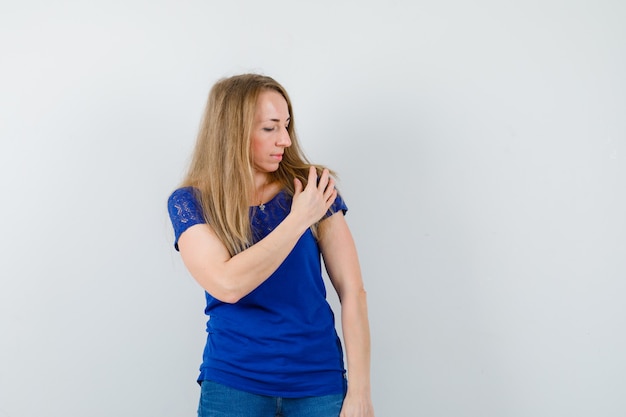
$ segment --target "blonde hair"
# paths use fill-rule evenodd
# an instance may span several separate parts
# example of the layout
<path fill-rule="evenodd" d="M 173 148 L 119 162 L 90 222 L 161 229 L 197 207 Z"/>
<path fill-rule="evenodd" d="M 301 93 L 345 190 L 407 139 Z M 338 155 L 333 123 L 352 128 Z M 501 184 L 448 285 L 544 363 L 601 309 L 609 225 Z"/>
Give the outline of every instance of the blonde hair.
<path fill-rule="evenodd" d="M 252 244 L 252 234 L 249 216 L 249 208 L 250 196 L 254 189 L 252 157 L 250 149 L 250 137 L 256 108 L 257 98 L 262 91 L 272 90 L 282 95 L 286 101 L 291 119 L 288 128 L 292 146 L 285 148 L 283 158 L 277 171 L 270 174 L 273 181 L 278 181 L 291 196 L 294 192 L 293 178 L 298 178 L 306 186 L 310 164 L 298 143 L 291 101 L 286 91 L 280 84 L 270 77 L 257 74 L 243 74 L 219 80 L 211 89 L 203 116 L 191 162 L 182 186 L 190 186 L 196 189 L 206 222 L 210 225 L 227 248 L 232 256 L 244 250 Z M 319 173 L 324 167 L 316 166 Z"/>

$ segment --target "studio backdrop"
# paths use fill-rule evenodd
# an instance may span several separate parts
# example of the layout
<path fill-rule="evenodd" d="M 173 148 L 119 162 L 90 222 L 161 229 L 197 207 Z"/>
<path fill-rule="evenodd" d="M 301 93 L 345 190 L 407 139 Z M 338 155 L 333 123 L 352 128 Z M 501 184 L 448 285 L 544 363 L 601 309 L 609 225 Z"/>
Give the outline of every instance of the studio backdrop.
<path fill-rule="evenodd" d="M 356 240 L 368 296 L 372 338 L 372 391 L 377 416 L 482 417 L 620 417 L 626 415 L 626 165 L 626 3 L 617 0 L 545 1 L 280 1 L 69 1 L 2 1 L 0 7 L 0 177 L 2 233 L 0 263 L 0 417 L 64 416 L 195 416 L 199 392 L 197 378 L 205 336 L 204 295 L 175 252 L 166 206 L 167 197 L 184 177 L 209 89 L 219 78 L 243 72 L 261 72 L 280 81 L 291 94 L 299 137 L 309 159 L 338 171 L 339 187 L 349 207 L 347 219 Z M 329 298 L 337 313 L 340 307 L 330 285 Z"/>

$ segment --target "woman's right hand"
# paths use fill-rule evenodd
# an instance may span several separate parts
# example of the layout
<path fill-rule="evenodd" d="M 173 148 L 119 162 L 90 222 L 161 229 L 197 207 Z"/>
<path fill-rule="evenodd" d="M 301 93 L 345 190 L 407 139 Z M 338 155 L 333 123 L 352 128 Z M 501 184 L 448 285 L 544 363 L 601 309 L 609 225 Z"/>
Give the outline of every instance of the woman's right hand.
<path fill-rule="evenodd" d="M 326 169 L 318 180 L 316 169 L 311 167 L 306 188 L 299 180 L 294 180 L 295 190 L 291 211 L 285 220 L 263 239 L 232 257 L 226 247 L 211 227 L 203 223 L 192 226 L 182 233 L 178 242 L 183 261 L 193 277 L 214 297 L 226 303 L 236 303 L 264 282 L 281 264 L 293 249 L 305 231 L 324 216 L 337 196 L 333 180 Z"/>
<path fill-rule="evenodd" d="M 311 166 L 309 170 L 308 181 L 305 188 L 299 179 L 294 178 L 294 186 L 295 190 L 292 203 L 291 214 L 299 217 L 306 229 L 314 224 L 322 218 L 335 200 L 337 193 L 334 180 L 330 175 L 328 169 L 324 169 L 318 183 L 317 171 L 315 167 Z"/>

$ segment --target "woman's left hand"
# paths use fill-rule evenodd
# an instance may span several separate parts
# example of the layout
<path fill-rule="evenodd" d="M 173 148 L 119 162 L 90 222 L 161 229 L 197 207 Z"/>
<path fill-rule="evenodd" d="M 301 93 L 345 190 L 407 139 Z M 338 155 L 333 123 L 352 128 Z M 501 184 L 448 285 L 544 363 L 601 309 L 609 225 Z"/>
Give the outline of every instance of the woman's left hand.
<path fill-rule="evenodd" d="M 372 402 L 370 396 L 358 396 L 348 393 L 345 398 L 340 415 L 340 417 L 374 417 L 374 412 Z"/>

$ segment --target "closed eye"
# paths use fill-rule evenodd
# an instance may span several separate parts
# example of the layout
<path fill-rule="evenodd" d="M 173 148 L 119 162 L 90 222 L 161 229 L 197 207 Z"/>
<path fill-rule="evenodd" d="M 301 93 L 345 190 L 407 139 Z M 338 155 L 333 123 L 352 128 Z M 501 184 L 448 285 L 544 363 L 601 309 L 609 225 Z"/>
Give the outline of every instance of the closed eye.
<path fill-rule="evenodd" d="M 263 131 L 270 132 L 275 130 L 278 128 L 275 126 L 271 127 L 263 127 L 262 129 Z M 285 124 L 285 129 L 289 129 L 289 124 L 287 124 L 286 126 Z"/>

